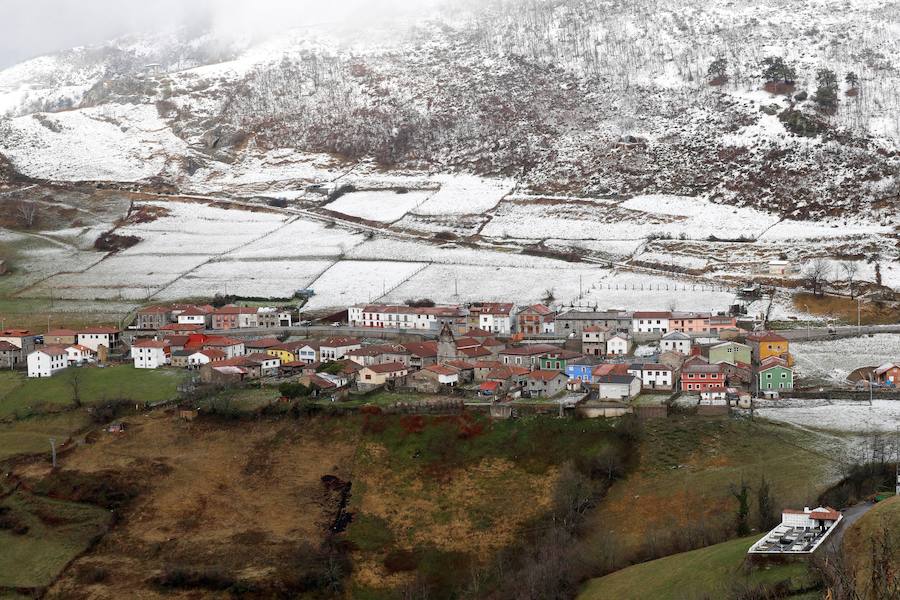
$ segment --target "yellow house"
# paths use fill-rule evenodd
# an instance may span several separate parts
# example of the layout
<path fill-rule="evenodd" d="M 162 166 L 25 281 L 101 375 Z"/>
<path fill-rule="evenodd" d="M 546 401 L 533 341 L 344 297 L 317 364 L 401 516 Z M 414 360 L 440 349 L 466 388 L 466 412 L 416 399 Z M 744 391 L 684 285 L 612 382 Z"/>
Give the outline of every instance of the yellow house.
<path fill-rule="evenodd" d="M 385 384 L 387 381 L 401 377 L 405 377 L 409 371 L 408 367 L 402 363 L 395 362 L 393 363 L 386 363 L 367 366 L 360 370 L 357 382 L 365 386 L 375 386 Z"/>
<path fill-rule="evenodd" d="M 790 363 L 791 361 L 789 350 L 789 341 L 785 338 L 779 335 L 769 332 L 762 332 L 748 336 L 748 341 L 751 345 L 753 350 L 753 358 L 758 363 L 770 357 L 778 357 L 784 359 Z"/>
<path fill-rule="evenodd" d="M 318 350 L 319 346 L 318 342 L 302 341 L 296 342 L 289 342 L 275 346 L 266 349 L 266 353 L 272 356 L 279 358 L 282 364 L 293 362 L 301 362 L 312 363 L 317 361 L 319 355 Z"/>

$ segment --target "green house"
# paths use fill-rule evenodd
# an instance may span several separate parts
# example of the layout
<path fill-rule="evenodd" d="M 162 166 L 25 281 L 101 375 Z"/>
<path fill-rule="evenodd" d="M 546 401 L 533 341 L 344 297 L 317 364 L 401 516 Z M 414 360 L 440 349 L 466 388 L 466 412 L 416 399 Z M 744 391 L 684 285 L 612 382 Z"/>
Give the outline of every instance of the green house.
<path fill-rule="evenodd" d="M 777 364 L 761 369 L 758 373 L 758 387 L 759 391 L 770 390 L 791 390 L 793 387 L 793 371 L 788 367 Z"/>
<path fill-rule="evenodd" d="M 737 365 L 737 363 L 751 364 L 751 348 L 747 345 L 731 341 L 727 341 L 711 347 L 709 350 L 709 360 L 710 364 L 727 363 L 733 365 Z"/>
<path fill-rule="evenodd" d="M 539 357 L 539 368 L 542 370 L 565 372 L 567 370 L 568 362 L 575 359 L 582 358 L 582 354 L 575 352 L 562 349 L 561 350 L 547 353 Z"/>

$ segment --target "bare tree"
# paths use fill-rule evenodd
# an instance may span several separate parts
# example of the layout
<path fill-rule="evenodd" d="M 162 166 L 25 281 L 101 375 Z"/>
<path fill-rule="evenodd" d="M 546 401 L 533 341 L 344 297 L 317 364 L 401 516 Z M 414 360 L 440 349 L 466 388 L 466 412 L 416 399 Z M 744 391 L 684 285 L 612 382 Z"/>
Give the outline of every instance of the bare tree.
<path fill-rule="evenodd" d="M 840 264 L 840 269 L 847 281 L 851 298 L 855 298 L 856 294 L 856 279 L 859 269 L 858 263 L 854 261 L 845 261 Z"/>
<path fill-rule="evenodd" d="M 19 220 L 23 226 L 30 229 L 35 223 L 37 215 L 37 204 L 32 201 L 26 201 L 24 200 L 18 203 L 17 210 Z"/>
<path fill-rule="evenodd" d="M 825 258 L 819 257 L 814 260 L 808 265 L 804 271 L 804 275 L 809 286 L 815 295 L 820 296 L 823 292 L 824 286 L 830 276 L 832 271 L 831 266 Z"/>
<path fill-rule="evenodd" d="M 76 408 L 82 408 L 82 403 L 80 395 L 80 386 L 79 369 L 68 369 L 71 371 L 68 382 L 72 392 L 72 400 Z"/>

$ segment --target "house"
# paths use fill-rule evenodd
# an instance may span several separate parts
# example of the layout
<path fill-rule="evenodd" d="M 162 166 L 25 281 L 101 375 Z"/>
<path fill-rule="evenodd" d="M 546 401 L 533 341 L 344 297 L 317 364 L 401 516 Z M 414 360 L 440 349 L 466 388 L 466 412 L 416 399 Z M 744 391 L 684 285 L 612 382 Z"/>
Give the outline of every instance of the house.
<path fill-rule="evenodd" d="M 544 333 L 548 333 L 547 329 L 549 324 L 550 328 L 549 334 L 553 332 L 552 324 L 555 318 L 555 312 L 548 307 L 542 304 L 535 304 L 521 308 L 516 315 L 516 330 L 523 335 L 538 335 Z"/>
<path fill-rule="evenodd" d="M 257 327 L 264 328 L 289 328 L 292 324 L 292 314 L 290 310 L 276 308 L 274 307 L 261 307 L 257 309 Z"/>
<path fill-rule="evenodd" d="M 421 368 L 437 362 L 438 344 L 432 340 L 427 342 L 415 342 L 402 344 L 409 354 L 409 367 L 422 369 Z"/>
<path fill-rule="evenodd" d="M 434 376 L 440 385 L 456 386 L 460 381 L 460 370 L 449 365 L 431 365 L 423 368 L 422 371 L 427 376 Z"/>
<path fill-rule="evenodd" d="M 150 306 L 138 310 L 135 320 L 135 327 L 139 330 L 158 330 L 163 326 L 169 324 L 172 320 L 172 311 L 171 307 L 163 306 Z M 74 343 L 74 341 L 66 343 Z"/>
<path fill-rule="evenodd" d="M 232 305 L 227 305 L 213 310 L 211 316 L 211 328 L 218 330 L 225 330 L 245 328 L 253 328 L 258 327 L 257 309 L 252 307 L 243 307 Z"/>
<path fill-rule="evenodd" d="M 199 325 L 203 329 L 209 327 L 212 323 L 212 316 L 209 310 L 203 307 L 193 306 L 189 306 L 179 312 L 176 318 L 177 325 Z"/>
<path fill-rule="evenodd" d="M 670 320 L 673 313 L 666 311 L 637 311 L 632 316 L 632 331 L 636 333 L 653 333 L 664 334 L 670 332 Z"/>
<path fill-rule="evenodd" d="M 167 335 L 162 338 L 169 342 L 172 352 L 184 351 L 188 350 L 187 346 L 193 337 L 190 335 Z M 198 345 L 195 347 L 199 347 L 199 343 Z"/>
<path fill-rule="evenodd" d="M 281 343 L 267 347 L 264 351 L 270 355 L 278 357 L 282 364 L 293 362 L 304 362 L 308 363 L 319 362 L 319 354 L 320 346 L 319 342 L 306 340 L 287 342 Z"/>
<path fill-rule="evenodd" d="M 158 328 L 158 332 L 163 335 L 189 335 L 203 331 L 206 327 L 202 324 L 190 323 L 170 323 Z"/>
<path fill-rule="evenodd" d="M 180 349 L 176 350 L 170 346 L 170 366 L 177 368 L 186 368 L 190 367 L 189 359 L 193 352 L 193 351 Z"/>
<path fill-rule="evenodd" d="M 324 340 L 320 343 L 318 360 L 322 362 L 336 361 L 344 358 L 348 352 L 361 348 L 362 346 L 360 341 L 354 338 L 348 337 L 332 337 Z"/>
<path fill-rule="evenodd" d="M 208 349 L 196 351 L 188 355 L 187 362 L 188 366 L 195 368 L 210 363 L 215 363 L 223 361 L 228 358 L 227 354 L 223 351 L 218 349 Z"/>
<path fill-rule="evenodd" d="M 131 354 L 135 369 L 157 369 L 170 363 L 171 351 L 169 343 L 164 340 L 148 339 L 144 339 L 135 342 L 131 348 Z"/>
<path fill-rule="evenodd" d="M 726 341 L 710 347 L 708 352 L 709 356 L 709 362 L 713 364 L 724 363 L 735 365 L 739 363 L 750 364 L 752 361 L 752 351 L 750 346 L 733 341 Z"/>
<path fill-rule="evenodd" d="M 460 383 L 469 383 L 474 381 L 475 365 L 464 360 L 452 360 L 444 364 L 455 367 L 459 372 L 459 379 Z"/>
<path fill-rule="evenodd" d="M 611 375 L 628 375 L 628 369 L 630 365 L 623 363 L 603 363 L 595 367 L 592 372 L 592 382 L 595 383 L 601 378 Z"/>
<path fill-rule="evenodd" d="M 238 384 L 249 378 L 247 370 L 241 367 L 217 363 L 204 364 L 200 368 L 200 378 L 203 383 L 217 385 L 223 385 L 225 386 Z"/>
<path fill-rule="evenodd" d="M 52 329 L 43 335 L 43 341 L 44 345 L 69 345 L 76 344 L 77 340 L 77 333 L 75 330 L 65 329 Z"/>
<path fill-rule="evenodd" d="M 517 346 L 509 346 L 499 352 L 499 360 L 505 365 L 509 365 L 522 366 L 530 368 L 537 368 L 540 362 L 540 357 L 549 352 L 559 351 L 560 347 L 546 344 L 525 344 Z"/>
<path fill-rule="evenodd" d="M 234 338 L 219 336 L 207 336 L 202 345 L 202 349 L 217 349 L 223 351 L 226 355 L 227 359 L 231 359 L 245 354 L 245 349 L 242 341 Z"/>
<path fill-rule="evenodd" d="M 686 356 L 690 354 L 690 350 L 692 342 L 692 338 L 688 335 L 679 331 L 671 331 L 663 336 L 660 341 L 660 350 L 663 352 L 671 351 L 678 352 Z"/>
<path fill-rule="evenodd" d="M 725 332 L 729 332 L 736 335 L 740 331 L 737 327 L 737 317 L 724 314 L 709 315 L 708 335 L 716 335 L 722 339 L 728 339 Z"/>
<path fill-rule="evenodd" d="M 751 348 L 752 360 L 757 364 L 770 357 L 778 357 L 783 359 L 790 364 L 789 351 L 789 343 L 787 339 L 777 334 L 763 331 L 765 332 L 754 332 L 747 335 L 747 341 Z"/>
<path fill-rule="evenodd" d="M 117 328 L 111 327 L 100 326 L 83 329 L 77 333 L 76 343 L 89 348 L 94 351 L 99 353 L 101 347 L 110 352 L 117 352 L 121 346 L 121 333 Z"/>
<path fill-rule="evenodd" d="M 270 376 L 274 376 L 278 374 L 280 368 L 281 362 L 279 358 L 263 352 L 257 352 L 245 355 L 245 358 L 257 362 L 260 366 L 261 376 L 265 377 Z"/>
<path fill-rule="evenodd" d="M 389 381 L 404 377 L 409 373 L 408 367 L 401 363 L 383 363 L 364 367 L 359 372 L 357 383 L 361 387 L 373 387 L 383 385 Z"/>
<path fill-rule="evenodd" d="M 36 334 L 24 329 L 11 329 L 0 332 L 0 342 L 7 342 L 12 344 L 20 349 L 23 356 L 28 356 L 35 348 Z"/>
<path fill-rule="evenodd" d="M 556 316 L 556 333 L 574 333 L 579 336 L 586 327 L 597 326 L 607 327 L 616 332 L 627 332 L 631 330 L 632 322 L 632 313 L 624 311 L 615 310 L 602 312 L 577 309 L 571 309 Z"/>
<path fill-rule="evenodd" d="M 752 369 L 750 364 L 739 362 L 735 365 L 724 363 L 717 363 L 722 367 L 725 378 L 726 384 L 730 386 L 737 387 L 743 385 L 750 384 L 753 378 Z"/>
<path fill-rule="evenodd" d="M 410 355 L 408 351 L 404 346 L 397 344 L 376 344 L 348 351 L 345 356 L 349 359 L 357 363 L 362 366 L 367 366 L 375 364 L 395 362 L 399 362 L 409 366 L 410 362 Z"/>
<path fill-rule="evenodd" d="M 503 363 L 497 360 L 478 360 L 473 363 L 474 369 L 474 377 L 475 381 L 484 381 L 488 373 L 498 368 L 503 367 Z"/>
<path fill-rule="evenodd" d="M 793 390 L 793 371 L 782 358 L 775 357 L 769 357 L 761 363 L 757 372 L 757 389 L 761 392 L 768 391 L 789 390 Z"/>
<path fill-rule="evenodd" d="M 97 354 L 89 348 L 75 344 L 66 347 L 67 359 L 68 364 L 83 364 L 96 361 Z"/>
<path fill-rule="evenodd" d="M 478 328 L 494 334 L 508 336 L 513 333 L 516 323 L 515 314 L 515 305 L 511 303 L 480 302 L 469 305 L 467 323 L 470 327 Z"/>
<path fill-rule="evenodd" d="M 686 362 L 681 371 L 681 390 L 684 392 L 691 392 L 698 393 L 707 389 L 712 388 L 724 387 L 725 383 L 725 378 L 723 369 L 721 365 L 705 364 L 701 362 Z"/>
<path fill-rule="evenodd" d="M 503 392 L 503 384 L 499 381 L 483 381 L 479 386 L 478 392 L 479 396 L 486 397 L 495 397 L 501 395 Z"/>
<path fill-rule="evenodd" d="M 606 351 L 607 355 L 618 356 L 622 356 L 627 355 L 631 352 L 632 344 L 631 338 L 625 333 L 619 333 L 615 334 L 608 339 L 606 343 Z"/>
<path fill-rule="evenodd" d="M 539 357 L 538 369 L 543 370 L 566 371 L 569 360 L 573 360 L 584 357 L 581 353 L 557 348 L 544 354 Z"/>
<path fill-rule="evenodd" d="M 40 349 L 33 351 L 26 356 L 28 378 L 43 378 L 52 376 L 56 372 L 63 370 L 68 367 L 67 353 L 65 347 L 61 346 L 45 346 Z"/>
<path fill-rule="evenodd" d="M 0 341 L 0 368 L 5 369 L 13 369 L 18 367 L 23 361 L 23 357 L 22 350 L 18 347 L 10 342 L 6 341 Z"/>
<path fill-rule="evenodd" d="M 774 259 L 768 261 L 765 273 L 769 275 L 776 276 L 784 276 L 794 274 L 796 271 L 788 260 Z"/>
<path fill-rule="evenodd" d="M 875 382 L 881 385 L 892 387 L 900 387 L 900 363 L 893 362 L 891 363 L 885 363 L 874 369 L 873 373 Z"/>
<path fill-rule="evenodd" d="M 676 312 L 671 314 L 669 325 L 670 327 L 670 332 L 676 332 L 690 334 L 709 333 L 709 323 L 710 313 Z"/>
<path fill-rule="evenodd" d="M 568 360 L 566 364 L 566 375 L 571 380 L 576 380 L 588 383 L 592 381 L 594 368 L 600 363 L 600 359 L 595 356 L 583 356 L 572 360 Z"/>
<path fill-rule="evenodd" d="M 606 343 L 608 339 L 613 333 L 611 329 L 605 326 L 596 325 L 585 327 L 582 331 L 582 353 L 586 355 L 598 356 L 602 356 L 606 354 Z"/>
<path fill-rule="evenodd" d="M 596 377 L 595 382 L 598 392 L 598 399 L 627 401 L 638 396 L 641 391 L 641 380 L 633 375 L 611 374 Z"/>
<path fill-rule="evenodd" d="M 665 364 L 649 363 L 634 363 L 629 366 L 627 373 L 640 379 L 643 389 L 660 390 L 670 391 L 674 389 L 676 384 L 675 370 Z"/>
<path fill-rule="evenodd" d="M 458 306 L 413 307 L 405 305 L 363 304 L 348 307 L 348 322 L 351 327 L 362 328 L 376 328 L 409 329 L 439 331 L 445 325 L 450 325 L 453 330 L 458 330 L 459 326 L 466 327 L 466 319 L 467 311 Z"/>
<path fill-rule="evenodd" d="M 525 392 L 531 397 L 553 397 L 562 392 L 566 389 L 567 377 L 562 372 L 545 370 L 533 370 L 525 376 Z"/>
<path fill-rule="evenodd" d="M 671 367 L 676 370 L 680 370 L 687 357 L 683 354 L 679 352 L 669 351 L 661 352 L 657 358 L 657 362 Z"/>
<path fill-rule="evenodd" d="M 527 368 L 515 366 L 500 366 L 488 372 L 484 377 L 484 381 L 496 382 L 500 384 L 503 391 L 516 387 L 525 387 L 527 376 L 531 371 Z"/>
<path fill-rule="evenodd" d="M 723 405 L 727 404 L 726 398 L 727 392 L 726 388 L 723 386 L 716 386 L 712 387 L 708 387 L 700 392 L 700 405 Z"/>

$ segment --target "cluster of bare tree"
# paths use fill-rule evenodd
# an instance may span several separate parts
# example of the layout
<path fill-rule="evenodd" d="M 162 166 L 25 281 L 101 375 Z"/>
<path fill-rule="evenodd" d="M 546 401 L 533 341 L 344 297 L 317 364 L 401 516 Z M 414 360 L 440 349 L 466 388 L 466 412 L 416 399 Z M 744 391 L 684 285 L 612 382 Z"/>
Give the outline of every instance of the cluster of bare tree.
<path fill-rule="evenodd" d="M 804 268 L 802 273 L 808 288 L 815 294 L 821 296 L 824 292 L 827 286 L 842 282 L 848 290 L 851 298 L 856 298 L 859 286 L 859 262 L 851 260 L 841 261 L 835 265 L 822 256 L 814 259 Z M 876 272 L 881 270 L 876 264 Z M 877 280 L 876 284 L 880 286 L 881 282 Z"/>

